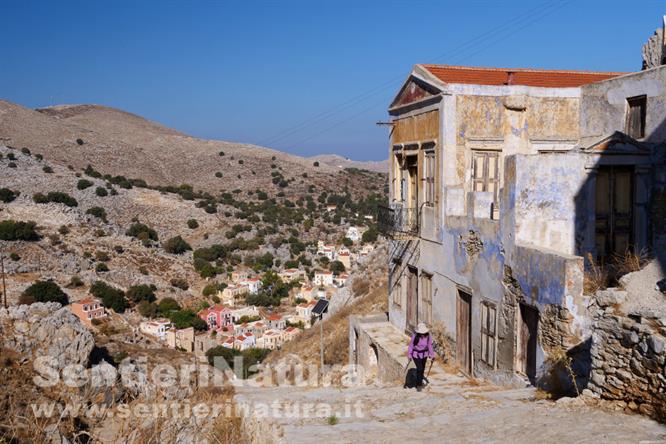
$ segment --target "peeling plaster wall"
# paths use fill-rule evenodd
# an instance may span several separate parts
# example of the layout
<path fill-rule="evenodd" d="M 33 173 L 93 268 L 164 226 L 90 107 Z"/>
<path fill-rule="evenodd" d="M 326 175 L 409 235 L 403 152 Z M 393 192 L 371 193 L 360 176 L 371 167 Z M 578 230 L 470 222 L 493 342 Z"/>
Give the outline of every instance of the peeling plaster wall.
<path fill-rule="evenodd" d="M 666 66 L 659 67 L 588 85 L 582 86 L 581 109 L 581 145 L 585 146 L 595 139 L 606 136 L 616 131 L 624 131 L 626 123 L 627 103 L 627 98 L 646 95 L 647 99 L 646 137 L 644 141 L 652 143 L 660 143 L 666 140 Z"/>

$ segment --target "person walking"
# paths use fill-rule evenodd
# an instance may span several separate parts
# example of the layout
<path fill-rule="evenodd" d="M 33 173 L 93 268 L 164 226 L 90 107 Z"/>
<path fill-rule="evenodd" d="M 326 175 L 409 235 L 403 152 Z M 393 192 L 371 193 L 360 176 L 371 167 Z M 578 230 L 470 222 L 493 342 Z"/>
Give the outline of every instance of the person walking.
<path fill-rule="evenodd" d="M 418 323 L 418 325 L 410 341 L 407 354 L 409 359 L 413 360 L 416 366 L 417 375 L 416 376 L 416 387 L 418 391 L 422 391 L 423 385 L 424 373 L 428 357 L 433 360 L 435 359 L 435 354 L 433 348 L 432 338 L 428 329 L 424 322 Z"/>

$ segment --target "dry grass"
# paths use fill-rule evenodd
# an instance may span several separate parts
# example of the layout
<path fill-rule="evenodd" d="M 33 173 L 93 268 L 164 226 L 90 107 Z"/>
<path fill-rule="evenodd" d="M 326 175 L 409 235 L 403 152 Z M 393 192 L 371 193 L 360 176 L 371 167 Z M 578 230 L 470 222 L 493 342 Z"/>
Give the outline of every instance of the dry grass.
<path fill-rule="evenodd" d="M 591 253 L 587 253 L 587 258 L 589 263 L 588 267 L 585 268 L 583 288 L 584 294 L 590 295 L 595 293 L 600 290 L 606 289 L 608 287 L 609 277 L 608 271 L 601 265 L 597 264 Z"/>
<path fill-rule="evenodd" d="M 323 325 L 325 349 L 324 354 L 324 365 L 344 364 L 348 363 L 349 327 L 349 316 L 367 314 L 374 312 L 387 311 L 387 287 L 385 283 L 365 296 L 353 299 L 350 305 L 346 306 L 329 318 L 325 320 Z M 291 355 L 296 355 L 305 363 L 319 363 L 319 325 L 309 329 L 304 331 L 294 340 L 289 342 L 280 350 L 272 352 L 268 357 L 265 362 L 273 364 Z"/>
<path fill-rule="evenodd" d="M 646 249 L 638 252 L 634 252 L 627 250 L 623 253 L 615 253 L 612 257 L 612 266 L 617 278 L 628 273 L 639 271 L 650 261 L 650 257 Z"/>

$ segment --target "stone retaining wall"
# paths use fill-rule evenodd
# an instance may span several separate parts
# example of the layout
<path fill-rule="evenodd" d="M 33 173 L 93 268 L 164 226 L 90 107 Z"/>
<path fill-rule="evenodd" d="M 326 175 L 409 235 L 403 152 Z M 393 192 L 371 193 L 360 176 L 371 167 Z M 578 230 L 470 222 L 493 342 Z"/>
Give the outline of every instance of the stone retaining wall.
<path fill-rule="evenodd" d="M 616 401 L 627 410 L 636 411 L 662 421 L 666 420 L 666 318 L 659 318 L 647 312 L 620 313 L 617 308 L 627 295 L 624 291 L 614 290 L 608 290 L 597 293 L 596 299 L 596 307 L 592 307 L 594 315 L 594 332 L 592 337 L 591 358 L 591 376 L 588 388 L 593 392 L 593 396 L 608 400 Z"/>

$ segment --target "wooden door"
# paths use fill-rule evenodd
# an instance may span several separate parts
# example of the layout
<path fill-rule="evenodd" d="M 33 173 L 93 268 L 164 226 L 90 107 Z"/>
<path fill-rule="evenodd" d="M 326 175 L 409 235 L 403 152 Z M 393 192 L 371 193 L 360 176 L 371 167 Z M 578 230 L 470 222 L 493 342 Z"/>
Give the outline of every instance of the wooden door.
<path fill-rule="evenodd" d="M 611 166 L 598 169 L 596 180 L 595 201 L 595 239 L 597 259 L 600 263 L 608 262 L 614 254 L 622 254 L 633 249 L 633 214 L 634 200 L 633 167 L 623 167 Z"/>
<path fill-rule="evenodd" d="M 471 352 L 471 295 L 463 291 L 459 290 L 457 300 L 456 341 L 456 354 L 458 363 L 461 369 L 466 373 L 471 374 L 472 365 Z"/>
<path fill-rule="evenodd" d="M 416 328 L 418 321 L 418 283 L 417 278 L 418 274 L 416 269 L 408 266 L 407 281 L 408 288 L 407 289 L 407 330 L 411 332 Z"/>
<path fill-rule="evenodd" d="M 537 338 L 538 330 L 538 322 L 539 318 L 538 311 L 534 308 L 520 303 L 520 315 L 518 328 L 517 367 L 518 372 L 524 374 L 533 383 L 535 382 L 536 372 Z"/>

